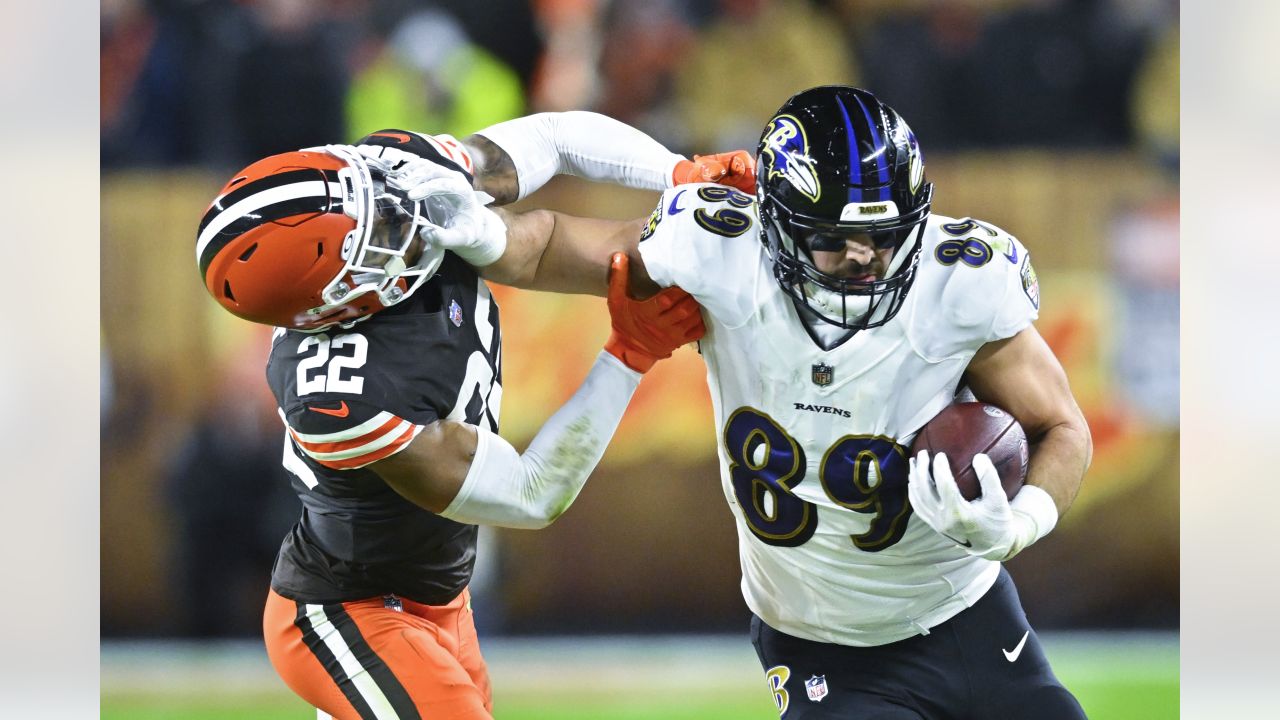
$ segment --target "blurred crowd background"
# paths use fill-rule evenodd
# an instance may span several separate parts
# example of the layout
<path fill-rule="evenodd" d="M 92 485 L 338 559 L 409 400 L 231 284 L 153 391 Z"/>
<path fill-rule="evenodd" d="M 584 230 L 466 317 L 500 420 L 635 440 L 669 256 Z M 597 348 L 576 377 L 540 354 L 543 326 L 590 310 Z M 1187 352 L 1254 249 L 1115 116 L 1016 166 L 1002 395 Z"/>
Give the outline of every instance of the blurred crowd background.
<path fill-rule="evenodd" d="M 233 319 L 205 297 L 192 256 L 197 219 L 231 172 L 264 155 L 359 137 L 388 126 L 463 137 L 490 124 L 531 112 L 588 108 L 628 122 L 686 155 L 754 147 L 768 116 L 795 91 L 826 82 L 866 86 L 902 113 L 921 139 L 939 213 L 991 221 L 1021 238 L 1037 263 L 1043 296 L 1039 329 L 1064 363 L 1095 435 L 1095 459 L 1080 498 L 1054 534 L 1010 564 L 1032 622 L 1042 629 L 1178 627 L 1179 214 L 1178 7 L 1176 0 L 384 0 L 103 0 L 101 7 L 102 337 L 101 628 L 104 637 L 255 636 L 275 550 L 300 509 L 279 462 L 284 436 L 262 373 L 270 332 Z M 547 531 L 485 531 L 476 587 L 477 626 L 486 634 L 590 632 L 744 632 L 747 611 L 739 595 L 735 532 L 719 486 L 709 400 L 697 354 L 684 349 L 649 375 L 602 464 L 574 507 Z M 503 435 L 522 448 L 543 420 L 574 390 L 608 332 L 603 301 L 496 289 L 505 327 Z M 559 178 L 522 204 L 606 217 L 642 217 L 656 195 Z"/>

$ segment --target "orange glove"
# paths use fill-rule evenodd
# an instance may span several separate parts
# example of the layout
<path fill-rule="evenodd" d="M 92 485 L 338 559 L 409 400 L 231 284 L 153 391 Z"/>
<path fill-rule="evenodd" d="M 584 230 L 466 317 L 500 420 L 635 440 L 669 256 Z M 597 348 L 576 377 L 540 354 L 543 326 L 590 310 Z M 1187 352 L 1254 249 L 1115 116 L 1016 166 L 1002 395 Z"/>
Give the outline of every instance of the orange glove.
<path fill-rule="evenodd" d="M 675 349 L 701 338 L 706 333 L 699 305 L 689 294 L 677 287 L 666 288 L 647 300 L 637 300 L 629 297 L 629 258 L 624 252 L 617 252 L 612 255 L 607 302 L 612 321 L 612 333 L 604 348 L 629 367 L 641 373 L 647 372 L 658 360 L 668 358 Z"/>
<path fill-rule="evenodd" d="M 714 182 L 733 187 L 754 196 L 756 191 L 755 182 L 755 158 L 745 150 L 738 150 L 730 152 L 708 155 L 694 155 L 694 160 L 683 160 L 677 163 L 672 176 L 673 185 L 691 183 Z"/>

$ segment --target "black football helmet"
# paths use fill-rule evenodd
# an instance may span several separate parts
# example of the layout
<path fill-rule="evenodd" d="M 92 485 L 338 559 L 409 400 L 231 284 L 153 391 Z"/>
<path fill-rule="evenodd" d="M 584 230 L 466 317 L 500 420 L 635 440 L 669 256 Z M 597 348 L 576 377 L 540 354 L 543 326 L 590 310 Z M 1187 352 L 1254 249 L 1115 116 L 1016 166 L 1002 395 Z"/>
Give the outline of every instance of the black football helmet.
<path fill-rule="evenodd" d="M 914 279 L 925 222 L 930 212 L 933 186 L 925 181 L 923 157 L 917 139 L 901 116 L 866 90 L 844 86 L 825 86 L 808 89 L 790 98 L 771 118 L 758 145 L 757 192 L 764 238 L 780 287 L 800 306 L 826 322 L 852 331 L 884 325 L 898 312 Z M 884 277 L 870 282 L 841 278 L 819 271 L 813 262 L 813 250 L 844 250 L 846 235 L 868 234 L 877 249 L 895 249 Z"/>

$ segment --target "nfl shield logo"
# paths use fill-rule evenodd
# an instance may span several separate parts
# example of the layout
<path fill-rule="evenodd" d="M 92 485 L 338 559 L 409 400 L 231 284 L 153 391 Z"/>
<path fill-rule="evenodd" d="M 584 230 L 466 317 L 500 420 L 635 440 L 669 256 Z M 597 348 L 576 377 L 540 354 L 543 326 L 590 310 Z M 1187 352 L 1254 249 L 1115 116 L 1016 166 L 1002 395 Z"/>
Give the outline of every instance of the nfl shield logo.
<path fill-rule="evenodd" d="M 821 676 L 812 676 L 809 680 L 805 681 L 805 686 L 808 698 L 814 702 L 819 702 L 827 696 L 828 690 L 825 680 L 825 675 Z"/>
<path fill-rule="evenodd" d="M 449 308 L 449 318 L 456 327 L 460 327 L 463 321 L 462 310 L 460 306 L 455 300 L 451 300 Z"/>
<path fill-rule="evenodd" d="M 833 367 L 824 363 L 819 362 L 812 366 L 812 382 L 819 386 L 826 386 L 831 384 L 833 380 Z"/>

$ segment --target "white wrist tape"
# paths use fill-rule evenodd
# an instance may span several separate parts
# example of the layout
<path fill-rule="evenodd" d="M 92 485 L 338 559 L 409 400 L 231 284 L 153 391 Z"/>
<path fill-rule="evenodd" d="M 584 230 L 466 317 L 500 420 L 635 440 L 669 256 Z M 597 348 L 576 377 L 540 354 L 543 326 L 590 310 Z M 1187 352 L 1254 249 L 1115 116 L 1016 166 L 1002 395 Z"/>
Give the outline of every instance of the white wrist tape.
<path fill-rule="evenodd" d="M 1009 560 L 1024 549 L 1045 536 L 1054 528 L 1059 517 L 1057 508 L 1051 496 L 1042 488 L 1032 485 L 1024 485 L 1010 503 L 1015 523 L 1016 537 L 1008 553 L 1000 559 Z"/>
<path fill-rule="evenodd" d="M 507 227 L 501 218 L 487 206 L 480 209 L 482 220 L 482 229 L 468 246 L 460 248 L 450 248 L 466 262 L 474 267 L 480 268 L 496 262 L 505 252 L 507 245 Z M 481 192 L 476 194 L 488 198 Z"/>
<path fill-rule="evenodd" d="M 546 527 L 570 506 L 602 456 L 642 376 L 628 368 L 608 352 L 601 352 L 580 388 L 543 426 L 522 456 L 507 441 L 485 429 L 478 428 L 476 453 L 461 489 L 441 515 L 459 522 L 532 529 Z"/>
<path fill-rule="evenodd" d="M 528 196 L 557 174 L 568 173 L 591 180 L 615 183 L 638 189 L 663 190 L 671 187 L 675 165 L 684 159 L 639 130 L 600 114 L 582 111 L 540 113 L 497 124 L 478 132 L 504 150 L 513 160 L 517 173 L 520 199 Z"/>

